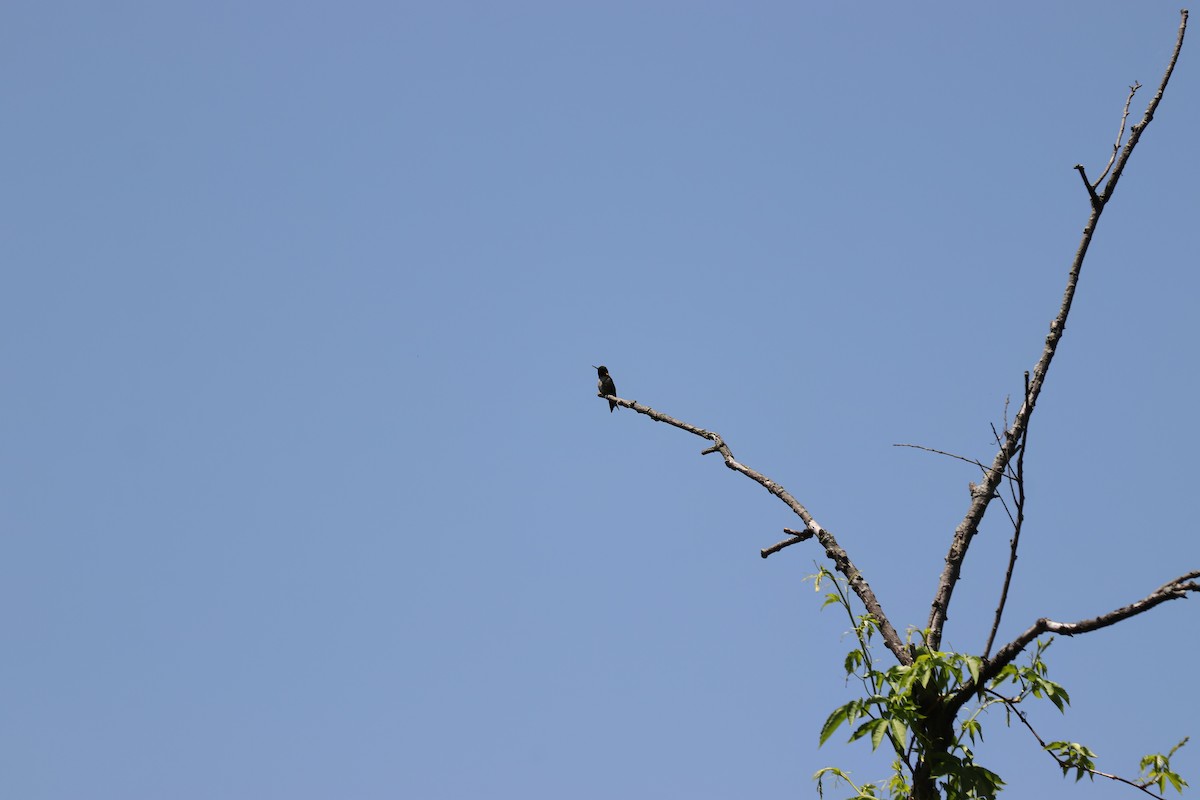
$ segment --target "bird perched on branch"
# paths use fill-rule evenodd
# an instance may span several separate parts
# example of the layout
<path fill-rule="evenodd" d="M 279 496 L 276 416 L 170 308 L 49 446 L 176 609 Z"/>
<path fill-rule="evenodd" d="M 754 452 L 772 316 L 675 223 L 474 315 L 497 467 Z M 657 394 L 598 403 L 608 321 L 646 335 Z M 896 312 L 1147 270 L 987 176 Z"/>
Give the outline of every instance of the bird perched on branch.
<path fill-rule="evenodd" d="M 606 366 L 601 365 L 597 367 L 593 365 L 597 370 L 599 378 L 598 383 L 598 390 L 601 395 L 607 395 L 616 396 L 616 391 L 615 384 Z M 609 399 L 610 413 L 614 410 L 617 405 L 615 401 Z"/>

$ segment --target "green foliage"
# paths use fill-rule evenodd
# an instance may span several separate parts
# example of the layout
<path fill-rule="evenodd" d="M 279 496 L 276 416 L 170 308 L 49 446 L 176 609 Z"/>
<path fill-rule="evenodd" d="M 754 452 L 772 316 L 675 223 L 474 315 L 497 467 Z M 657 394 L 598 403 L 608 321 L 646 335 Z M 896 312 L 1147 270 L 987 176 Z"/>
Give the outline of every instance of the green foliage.
<path fill-rule="evenodd" d="M 1151 754 L 1142 758 L 1140 764 L 1140 782 L 1142 786 L 1156 785 L 1160 793 L 1164 791 L 1168 782 L 1177 792 L 1182 793 L 1183 788 L 1189 784 L 1170 768 L 1170 758 L 1182 747 L 1187 743 L 1189 737 L 1185 737 L 1166 754 Z"/>
<path fill-rule="evenodd" d="M 827 584 L 833 590 L 827 593 L 822 607 L 834 605 L 844 608 L 858 644 L 842 662 L 848 680 L 858 680 L 864 693 L 833 710 L 820 728 L 819 741 L 822 745 L 840 729 L 850 729 L 849 742 L 868 739 L 873 752 L 886 744 L 894 756 L 891 776 L 881 787 L 871 783 L 856 785 L 845 771 L 828 766 L 813 775 L 822 798 L 825 778 L 850 786 L 854 793 L 849 800 L 898 800 L 912 796 L 917 775 L 934 782 L 947 800 L 996 797 L 1005 784 L 999 775 L 976 763 L 972 747 L 983 741 L 982 713 L 994 705 L 1002 705 L 1009 725 L 1014 715 L 1029 726 L 1021 705 L 1030 698 L 1048 701 L 1062 714 L 1071 701 L 1066 688 L 1049 679 L 1044 655 L 1052 640 L 1037 641 L 1027 664 L 1008 663 L 987 681 L 980 682 L 986 662 L 978 656 L 930 649 L 909 643 L 914 662 L 878 670 L 874 662 L 870 643 L 879 626 L 869 614 L 855 614 L 843 579 L 821 566 L 811 578 L 818 592 Z M 1074 770 L 1076 779 L 1095 775 L 1095 753 L 1081 743 L 1056 741 L 1043 745 L 1067 774 Z M 1157 754 L 1141 759 L 1141 787 L 1157 785 L 1161 792 L 1168 783 L 1178 790 L 1187 783 L 1170 769 L 1170 758 L 1186 739 L 1165 755 Z M 971 707 L 962 703 L 964 692 L 975 701 Z"/>
<path fill-rule="evenodd" d="M 819 798 L 824 798 L 824 787 L 823 783 L 826 776 L 832 775 L 834 785 L 844 782 L 853 789 L 854 794 L 846 800 L 884 800 L 881 796 L 876 793 L 877 787 L 873 784 L 856 785 L 851 779 L 848 773 L 834 767 L 827 767 L 820 770 L 814 775 L 817 785 Z"/>
<path fill-rule="evenodd" d="M 896 755 L 891 778 L 887 785 L 888 797 L 909 797 L 915 759 L 923 758 L 929 760 L 931 776 L 940 779 L 948 798 L 993 798 L 1003 784 L 999 775 L 974 763 L 974 756 L 967 744 L 982 738 L 982 727 L 974 714 L 962 724 L 958 733 L 945 748 L 936 747 L 925 722 L 929 704 L 918 701 L 918 695 L 946 698 L 965 685 L 968 680 L 977 681 L 982 667 L 982 659 L 956 653 L 918 649 L 912 665 L 897 665 L 884 670 L 863 667 L 870 662 L 865 637 L 860 637 L 860 647 L 845 660 L 847 674 L 860 678 L 868 690 L 867 696 L 854 699 L 834 710 L 821 728 L 820 743 L 824 744 L 842 725 L 855 726 L 848 741 L 869 738 L 873 751 L 887 741 Z M 861 624 L 856 630 L 870 630 L 869 625 Z M 860 791 L 858 797 L 867 797 L 867 793 Z"/>
<path fill-rule="evenodd" d="M 937 759 L 941 763 L 934 769 L 934 776 L 944 778 L 942 786 L 947 798 L 994 798 L 1005 783 L 999 775 L 975 764 L 970 749 L 963 747 L 963 755 L 951 754 L 943 759 Z"/>
<path fill-rule="evenodd" d="M 1073 768 L 1076 773 L 1076 782 L 1086 775 L 1094 781 L 1095 765 L 1094 761 L 1095 753 L 1085 746 L 1074 742 L 1055 741 L 1045 745 L 1044 749 L 1051 753 L 1059 763 L 1065 777 Z"/>
<path fill-rule="evenodd" d="M 1046 678 L 1047 667 L 1043 658 L 1044 653 L 1053 640 L 1041 640 L 1036 643 L 1030 666 L 1024 667 L 1009 663 L 1004 667 L 990 684 L 989 688 L 995 688 L 1007 683 L 1017 684 L 1021 690 L 1018 696 L 1023 699 L 1031 694 L 1036 698 L 1045 698 L 1050 700 L 1060 712 L 1065 712 L 1065 706 L 1070 704 L 1069 694 L 1062 686 Z"/>

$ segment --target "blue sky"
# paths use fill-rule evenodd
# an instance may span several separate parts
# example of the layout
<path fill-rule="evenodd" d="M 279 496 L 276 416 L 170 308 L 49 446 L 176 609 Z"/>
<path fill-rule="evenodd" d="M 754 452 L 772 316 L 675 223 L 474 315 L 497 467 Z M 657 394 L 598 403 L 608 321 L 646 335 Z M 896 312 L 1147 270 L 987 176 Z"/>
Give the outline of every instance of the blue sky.
<path fill-rule="evenodd" d="M 2 471 L 0 791 L 11 798 L 396 798 L 810 797 L 814 770 L 834 763 L 869 781 L 888 770 L 862 743 L 816 745 L 824 716 L 852 695 L 841 675 L 846 623 L 803 583 L 821 552 L 803 544 L 764 562 L 757 553 L 796 521 L 782 504 L 701 451 L 703 442 L 596 399 L 593 364 L 608 364 L 621 394 L 722 434 L 740 459 L 786 485 L 850 551 L 899 629 L 924 623 L 950 535 L 968 505 L 968 465 L 891 445 L 908 441 L 990 460 L 990 429 L 1038 356 L 1088 210 L 1074 163 L 1098 173 L 1108 157 L 1129 83 L 1142 81 L 1135 117 L 1159 82 L 1179 24 L 1176 4 L 504 3 L 13 3 L 0 26 L 4 119 L 0 350 L 5 376 Z M 1030 430 L 1028 524 L 1001 640 L 1044 616 L 1069 621 L 1111 610 L 1200 565 L 1192 515 L 1195 394 L 1198 47 L 1192 33 L 1166 98 L 1100 224 L 1066 336 Z M 1071 710 L 1032 709 L 1043 737 L 1088 743 L 1104 769 L 1130 775 L 1139 757 L 1200 733 L 1194 684 L 1200 608 L 1194 598 L 1050 649 L 1051 676 L 1072 692 Z M 1130 788 L 1065 781 L 1027 733 L 995 716 L 977 758 L 1009 780 L 1012 796 L 1130 797 Z M 966 563 L 944 643 L 980 651 L 1004 572 L 1009 529 L 993 512 Z M 1200 741 L 1175 766 L 1200 784 Z"/>

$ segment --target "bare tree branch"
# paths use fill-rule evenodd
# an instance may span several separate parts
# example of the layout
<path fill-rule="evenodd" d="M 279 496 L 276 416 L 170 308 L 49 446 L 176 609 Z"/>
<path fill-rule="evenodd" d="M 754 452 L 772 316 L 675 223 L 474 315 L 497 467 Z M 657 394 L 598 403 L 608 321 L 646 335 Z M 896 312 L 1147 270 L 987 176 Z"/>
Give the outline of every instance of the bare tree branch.
<path fill-rule="evenodd" d="M 1101 183 L 1112 167 L 1117 157 L 1124 134 L 1129 111 L 1133 97 L 1141 86 L 1140 82 L 1136 82 L 1128 88 L 1130 89 L 1121 119 L 1118 135 L 1113 147 L 1113 152 L 1106 167 L 1098 178 L 1093 182 L 1088 179 L 1085 168 L 1082 164 L 1076 164 L 1074 168 L 1078 171 L 1088 192 L 1093 208 L 1102 204 L 1103 200 L 1095 191 L 1097 186 Z"/>
<path fill-rule="evenodd" d="M 1150 102 L 1141 121 L 1132 126 L 1128 141 L 1117 159 L 1102 195 L 1097 197 L 1083 176 L 1092 198 L 1092 209 L 1070 269 L 1060 310 L 1051 324 L 1042 354 L 1034 368 L 1026 397 L 1011 427 L 1005 431 L 1003 441 L 990 469 L 986 469 L 980 491 L 973 493 L 968 511 L 955 531 L 932 604 L 926 631 L 926 645 L 932 649 L 939 648 L 953 592 L 959 577 L 963 561 L 1001 479 L 1016 452 L 1039 396 L 1058 345 L 1063 336 L 1084 260 L 1102 213 L 1112 195 L 1137 142 L 1152 119 L 1176 64 L 1185 35 L 1188 13 L 1183 9 L 1174 51 L 1157 92 Z"/>
<path fill-rule="evenodd" d="M 599 394 L 598 396 L 661 422 L 681 429 L 712 442 L 712 446 L 702 451 L 702 454 L 720 453 L 727 467 L 746 476 L 760 485 L 787 505 L 805 524 L 805 531 L 816 537 L 835 566 L 843 575 L 868 612 L 877 622 L 885 644 L 902 664 L 912 664 L 913 657 L 886 615 L 869 585 L 831 532 L 821 526 L 798 500 L 779 484 L 736 460 L 730 449 L 719 435 L 669 416 L 639 403 L 610 395 Z M 794 542 L 786 541 L 772 547 L 787 546 Z M 796 536 L 796 542 L 806 537 Z"/>
<path fill-rule="evenodd" d="M 784 532 L 789 535 L 789 539 L 783 540 L 769 547 L 760 550 L 760 554 L 763 559 L 790 546 L 807 540 L 813 537 L 814 533 L 808 529 L 801 531 L 785 528 Z"/>
<path fill-rule="evenodd" d="M 1096 193 L 1094 185 L 1090 182 L 1086 174 L 1084 165 L 1080 164 L 1076 164 L 1074 169 L 1078 171 L 1088 193 L 1093 209 L 1099 208 L 1103 203 L 1101 197 Z"/>
<path fill-rule="evenodd" d="M 1103 197 L 1104 203 L 1108 202 L 1141 135 L 1152 119 L 1156 110 L 1164 95 L 1167 85 L 1175 67 L 1182 47 L 1189 15 L 1187 9 L 1181 9 L 1181 20 L 1174 49 L 1168 66 L 1158 89 L 1148 106 L 1142 120 L 1132 126 L 1129 138 L 1104 189 Z"/>
<path fill-rule="evenodd" d="M 1163 585 L 1146 597 L 1102 615 L 1089 619 L 1067 623 L 1058 622 L 1045 618 L 1040 618 L 1029 628 L 998 651 L 994 659 L 986 662 L 980 672 L 978 681 L 968 681 L 948 702 L 949 709 L 954 713 L 975 694 L 980 686 L 985 686 L 994 678 L 1043 632 L 1069 636 L 1086 633 L 1107 627 L 1147 611 L 1167 601 L 1186 598 L 1189 592 L 1200 593 L 1200 583 L 1196 582 L 1200 575 L 1200 569 L 1185 574 Z"/>

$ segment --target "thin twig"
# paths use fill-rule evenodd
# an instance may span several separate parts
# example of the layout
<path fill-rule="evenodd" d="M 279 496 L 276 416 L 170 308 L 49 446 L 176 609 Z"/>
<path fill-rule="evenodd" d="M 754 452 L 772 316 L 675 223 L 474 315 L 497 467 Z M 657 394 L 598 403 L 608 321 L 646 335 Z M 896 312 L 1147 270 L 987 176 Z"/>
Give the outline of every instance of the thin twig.
<path fill-rule="evenodd" d="M 1001 496 L 999 496 L 995 499 L 998 499 L 1010 522 L 1014 527 L 1017 525 L 1017 520 L 1014 516 L 1013 512 L 1009 507 L 1008 502 Z"/>
<path fill-rule="evenodd" d="M 1148 105 L 1142 120 L 1131 127 L 1129 137 L 1121 154 L 1116 163 L 1103 192 L 1103 199 L 1106 204 L 1110 198 L 1115 188 L 1133 150 L 1145 129 L 1153 118 L 1155 112 L 1165 93 L 1166 88 L 1177 62 L 1183 43 L 1189 15 L 1187 9 L 1182 9 L 1180 25 L 1178 30 L 1176 43 L 1168 66 L 1158 89 Z"/>
<path fill-rule="evenodd" d="M 1129 137 L 1112 170 L 1099 203 L 1093 202 L 1090 215 L 1071 265 L 1059 312 L 1051 323 L 1042 354 L 1033 370 L 1027 395 L 1011 427 L 1004 434 L 1004 439 L 991 468 L 984 471 L 984 485 L 973 494 L 968 511 L 955 531 L 933 601 L 927 626 L 926 645 L 933 649 L 940 647 L 943 629 L 948 617 L 949 606 L 965 557 L 998 485 L 1019 445 L 1034 409 L 1059 343 L 1063 336 L 1084 260 L 1103 210 L 1111 198 L 1128 160 L 1163 96 L 1179 55 L 1185 34 L 1188 15 L 1185 9 L 1181 14 L 1181 21 L 1173 54 L 1157 92 L 1150 102 L 1141 121 L 1132 126 Z"/>
<path fill-rule="evenodd" d="M 952 453 L 929 447 L 916 444 L 906 443 L 895 443 L 891 446 L 910 448 L 916 449 L 941 455 L 960 460 L 978 467 L 985 472 L 990 469 L 978 460 Z M 1013 476 L 1009 475 L 1004 475 L 1011 480 Z"/>
<path fill-rule="evenodd" d="M 1125 128 L 1132 100 L 1137 91 L 1141 88 L 1141 83 L 1136 81 L 1128 88 L 1130 89 L 1121 119 L 1118 135 L 1113 146 L 1113 151 L 1108 163 L 1104 170 L 1094 183 L 1089 185 L 1094 189 L 1099 186 L 1115 162 L 1119 151 L 1121 142 L 1124 136 Z"/>
<path fill-rule="evenodd" d="M 1054 760 L 1065 773 L 1072 769 L 1080 769 L 1095 776 L 1109 779 L 1126 784 L 1160 800 L 1165 800 L 1164 796 L 1156 794 L 1148 789 L 1149 783 L 1142 783 L 1130 780 L 1114 774 L 1103 772 L 1083 765 L 1073 764 L 1062 759 L 1055 753 L 1047 748 L 1047 744 L 1032 726 L 1024 712 L 1016 706 L 1018 702 L 989 689 L 988 693 L 995 697 L 1017 716 L 1038 742 L 1039 746 Z"/>
<path fill-rule="evenodd" d="M 999 602 L 996 610 L 993 624 L 982 656 L 985 660 L 989 657 L 1001 620 L 1017 559 L 1019 540 L 1024 520 L 1025 488 L 1023 465 L 1027 444 L 1029 426 L 1027 424 L 1022 435 L 1022 439 L 1017 456 L 1016 480 L 1010 483 L 1015 493 L 1014 502 L 1017 517 L 1013 523 L 1013 536 L 1010 542 L 1010 556 Z M 1025 391 L 1028 395 L 1029 385 L 1029 373 L 1025 372 Z"/>
<path fill-rule="evenodd" d="M 997 497 L 1006 515 L 1009 519 L 1011 525 L 1016 525 L 1016 520 L 1012 512 L 1004 498 L 997 491 Z M 989 424 L 993 433 L 994 440 L 998 446 L 1003 446 L 1003 440 L 993 424 Z M 1007 415 L 1007 406 L 1008 402 L 1006 397 L 1005 410 L 1005 430 L 1008 430 Z M 1008 477 L 1011 492 L 1014 479 L 1010 473 Z"/>
<path fill-rule="evenodd" d="M 805 528 L 815 536 L 839 572 L 843 575 L 870 615 L 875 619 L 886 646 L 902 664 L 911 664 L 914 658 L 886 615 L 870 586 L 831 532 L 820 525 L 803 505 L 781 485 L 736 460 L 720 435 L 674 418 L 639 403 L 614 396 L 598 394 L 607 400 L 647 416 L 656 421 L 671 425 L 713 442 L 712 446 L 703 450 L 701 454 L 720 453 L 727 467 L 746 476 L 760 485 L 787 505 L 805 524 Z"/>

